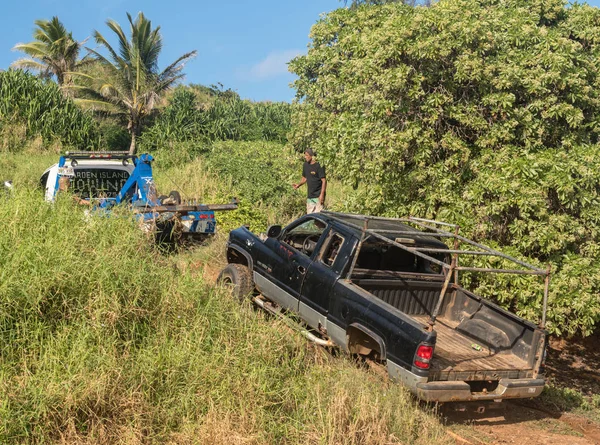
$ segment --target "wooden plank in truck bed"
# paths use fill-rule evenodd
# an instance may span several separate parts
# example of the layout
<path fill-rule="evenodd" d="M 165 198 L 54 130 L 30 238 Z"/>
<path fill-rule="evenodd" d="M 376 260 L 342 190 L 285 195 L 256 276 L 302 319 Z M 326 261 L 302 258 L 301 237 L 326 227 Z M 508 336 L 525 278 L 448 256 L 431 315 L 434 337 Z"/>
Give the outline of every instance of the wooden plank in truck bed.
<path fill-rule="evenodd" d="M 490 349 L 465 335 L 455 330 L 458 323 L 447 321 L 443 317 L 438 317 L 433 330 L 437 332 L 437 340 L 431 367 L 431 372 L 435 379 L 444 380 L 453 374 L 458 373 L 463 376 L 475 373 L 479 375 L 484 374 L 489 376 L 510 377 L 515 378 L 529 373 L 530 369 L 525 361 L 507 351 L 493 353 Z M 429 319 L 428 315 L 411 316 L 425 325 Z M 478 345 L 482 348 L 478 350 L 471 345 Z"/>

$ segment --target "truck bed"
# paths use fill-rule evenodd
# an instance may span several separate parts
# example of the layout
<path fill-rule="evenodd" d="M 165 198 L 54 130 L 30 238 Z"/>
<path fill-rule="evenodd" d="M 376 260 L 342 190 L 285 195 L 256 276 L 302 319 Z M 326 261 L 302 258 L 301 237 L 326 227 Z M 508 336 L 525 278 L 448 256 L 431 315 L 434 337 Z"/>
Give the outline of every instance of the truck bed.
<path fill-rule="evenodd" d="M 434 326 L 434 330 L 437 334 L 437 340 L 433 359 L 431 365 L 430 380 L 469 380 L 480 379 L 483 374 L 491 374 L 490 378 L 495 375 L 506 378 L 517 378 L 530 370 L 527 362 L 508 351 L 495 353 L 485 346 L 480 344 L 477 340 L 471 338 L 455 329 L 458 323 L 438 317 Z M 428 315 L 411 316 L 426 326 L 429 319 Z M 473 345 L 478 345 L 481 349 L 477 350 Z"/>
<path fill-rule="evenodd" d="M 539 329 L 516 316 L 505 311 L 458 286 L 452 284 L 446 293 L 434 327 L 437 337 L 433 358 L 430 365 L 429 381 L 497 381 L 504 378 L 514 379 L 533 378 L 537 347 L 543 334 Z M 399 310 L 413 319 L 425 329 L 428 321 L 438 301 L 443 282 L 436 280 L 419 280 L 408 274 L 400 274 L 394 277 L 355 277 L 355 283 L 372 295 Z"/>

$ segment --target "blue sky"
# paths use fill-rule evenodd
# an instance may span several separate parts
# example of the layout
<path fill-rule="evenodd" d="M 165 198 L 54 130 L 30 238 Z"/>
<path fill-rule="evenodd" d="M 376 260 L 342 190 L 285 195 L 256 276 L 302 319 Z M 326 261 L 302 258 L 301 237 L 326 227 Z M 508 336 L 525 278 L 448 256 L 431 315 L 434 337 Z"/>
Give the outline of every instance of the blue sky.
<path fill-rule="evenodd" d="M 291 101 L 295 91 L 288 86 L 294 77 L 287 71 L 286 63 L 295 55 L 306 51 L 310 27 L 319 19 L 319 14 L 330 11 L 342 5 L 338 0 L 266 0 L 253 2 L 245 0 L 224 0 L 216 4 L 212 2 L 184 0 L 159 1 L 127 0 L 30 0 L 25 3 L 12 0 L 3 0 L 3 25 L 0 29 L 0 69 L 5 69 L 22 54 L 10 50 L 17 42 L 31 42 L 34 20 L 58 16 L 79 41 L 90 36 L 93 29 L 100 30 L 113 44 L 112 33 L 105 25 L 106 19 L 113 18 L 125 28 L 127 23 L 126 11 L 134 15 L 141 10 L 155 25 L 160 25 L 164 43 L 160 64 L 164 67 L 186 51 L 197 50 L 199 55 L 185 67 L 186 82 L 210 85 L 218 82 L 237 91 L 242 97 L 256 100 Z M 600 0 L 588 1 L 592 6 L 600 6 Z M 94 43 L 88 40 L 88 47 Z"/>
<path fill-rule="evenodd" d="M 161 27 L 164 46 L 159 62 L 162 68 L 186 52 L 197 49 L 199 55 L 185 66 L 186 82 L 210 85 L 218 82 L 237 91 L 242 97 L 256 100 L 291 101 L 295 91 L 288 86 L 294 77 L 287 71 L 286 63 L 295 55 L 306 51 L 309 31 L 321 13 L 330 11 L 342 5 L 338 0 L 269 0 L 265 1 L 229 0 L 214 2 L 183 0 L 159 1 L 125 0 L 30 0 L 26 2 L 3 0 L 3 25 L 0 29 L 0 69 L 5 69 L 24 54 L 10 51 L 17 42 L 31 42 L 35 19 L 49 19 L 56 14 L 78 41 L 86 39 L 95 28 L 116 45 L 113 34 L 104 23 L 110 17 L 126 28 L 127 22 L 126 11 L 134 15 L 141 10 L 156 25 Z M 90 38 L 86 46 L 94 45 Z"/>

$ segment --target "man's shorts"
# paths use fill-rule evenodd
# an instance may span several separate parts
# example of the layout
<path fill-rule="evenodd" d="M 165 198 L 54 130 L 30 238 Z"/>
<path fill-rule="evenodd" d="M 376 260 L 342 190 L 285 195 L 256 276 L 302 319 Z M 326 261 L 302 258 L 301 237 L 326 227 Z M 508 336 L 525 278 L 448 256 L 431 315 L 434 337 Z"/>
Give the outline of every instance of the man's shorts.
<path fill-rule="evenodd" d="M 320 202 L 319 198 L 308 198 L 307 201 L 307 214 L 312 213 L 317 213 L 323 210 L 323 206 Z"/>

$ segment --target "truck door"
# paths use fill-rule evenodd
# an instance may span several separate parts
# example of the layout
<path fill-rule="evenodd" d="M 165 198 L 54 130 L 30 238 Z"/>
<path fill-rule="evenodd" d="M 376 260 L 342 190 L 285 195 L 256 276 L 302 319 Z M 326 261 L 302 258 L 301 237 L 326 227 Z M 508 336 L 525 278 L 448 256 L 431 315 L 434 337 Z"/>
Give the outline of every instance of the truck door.
<path fill-rule="evenodd" d="M 302 295 L 298 311 L 311 327 L 322 331 L 327 329 L 327 319 L 330 296 L 333 286 L 340 275 L 348 260 L 347 245 L 351 242 L 349 237 L 332 228 L 323 242 L 321 248 L 308 269 L 302 288 Z"/>
<path fill-rule="evenodd" d="M 265 295 L 283 307 L 298 312 L 301 288 L 307 271 L 322 243 L 327 226 L 324 222 L 317 218 L 307 216 L 286 227 L 278 239 L 270 238 L 265 241 L 269 251 L 269 258 L 260 259 L 271 269 L 271 283 L 257 283 Z"/>

